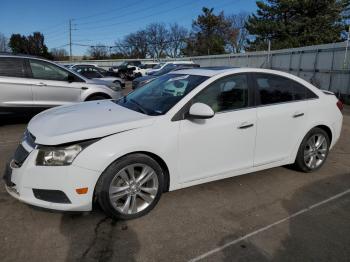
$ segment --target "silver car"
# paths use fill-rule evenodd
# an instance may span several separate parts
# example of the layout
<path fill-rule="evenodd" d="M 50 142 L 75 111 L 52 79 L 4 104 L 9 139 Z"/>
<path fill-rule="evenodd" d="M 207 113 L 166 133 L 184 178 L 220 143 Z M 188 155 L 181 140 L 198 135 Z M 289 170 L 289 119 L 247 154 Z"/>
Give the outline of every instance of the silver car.
<path fill-rule="evenodd" d="M 74 71 L 88 79 L 96 79 L 105 81 L 109 82 L 118 83 L 120 84 L 122 88 L 125 88 L 125 82 L 126 81 L 121 78 L 110 75 L 111 74 L 115 74 L 114 72 L 110 72 L 91 64 L 76 64 L 67 68 Z"/>
<path fill-rule="evenodd" d="M 90 80 L 64 67 L 52 62 L 42 59 L 30 56 L 8 55 L 0 54 L 0 112 L 11 112 L 21 110 L 49 108 L 56 106 L 79 102 L 104 99 L 119 99 L 122 95 L 120 83 L 115 83 L 99 80 Z"/>

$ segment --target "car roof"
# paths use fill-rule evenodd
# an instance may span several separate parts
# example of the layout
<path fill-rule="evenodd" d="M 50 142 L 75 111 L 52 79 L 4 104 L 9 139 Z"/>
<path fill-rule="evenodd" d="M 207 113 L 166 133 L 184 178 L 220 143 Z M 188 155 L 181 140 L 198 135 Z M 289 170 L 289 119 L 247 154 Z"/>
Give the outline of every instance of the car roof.
<path fill-rule="evenodd" d="M 232 73 L 237 72 L 237 68 L 238 69 L 240 68 L 226 67 L 199 67 L 201 68 L 182 69 L 174 71 L 171 73 L 180 74 L 201 75 L 210 77 L 216 75 L 232 71 Z"/>
<path fill-rule="evenodd" d="M 186 69 L 170 72 L 173 74 L 180 74 L 199 75 L 211 77 L 216 75 L 223 74 L 227 74 L 232 73 L 230 74 L 239 73 L 265 73 L 278 75 L 287 77 L 296 80 L 296 79 L 303 80 L 291 74 L 286 72 L 275 70 L 259 68 L 237 67 L 202 67 L 200 68 Z"/>
<path fill-rule="evenodd" d="M 45 60 L 46 59 L 38 56 L 37 56 L 26 54 L 17 54 L 6 52 L 0 52 L 0 57 L 4 57 L 19 58 L 32 58 Z"/>

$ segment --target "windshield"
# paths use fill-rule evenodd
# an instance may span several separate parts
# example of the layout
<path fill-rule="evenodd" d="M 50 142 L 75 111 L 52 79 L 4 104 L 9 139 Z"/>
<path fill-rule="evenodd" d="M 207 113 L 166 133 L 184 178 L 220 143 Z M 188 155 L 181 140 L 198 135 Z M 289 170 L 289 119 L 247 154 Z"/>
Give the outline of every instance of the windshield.
<path fill-rule="evenodd" d="M 162 115 L 166 113 L 177 103 L 191 91 L 208 78 L 209 77 L 204 76 L 180 74 L 166 74 L 139 88 L 116 102 L 118 104 L 129 109 L 149 115 Z"/>
<path fill-rule="evenodd" d="M 153 67 L 153 69 L 159 69 L 166 63 L 159 63 L 159 64 Z"/>

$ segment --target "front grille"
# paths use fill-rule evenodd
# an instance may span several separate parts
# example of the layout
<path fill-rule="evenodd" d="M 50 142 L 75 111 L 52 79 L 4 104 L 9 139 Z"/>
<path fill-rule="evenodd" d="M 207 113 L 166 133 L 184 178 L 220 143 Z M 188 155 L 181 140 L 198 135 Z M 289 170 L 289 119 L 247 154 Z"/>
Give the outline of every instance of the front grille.
<path fill-rule="evenodd" d="M 20 144 L 17 148 L 14 155 L 13 159 L 15 163 L 18 167 L 22 166 L 23 163 L 28 156 L 29 154 L 29 152 Z"/>
<path fill-rule="evenodd" d="M 71 202 L 64 192 L 63 192 L 59 190 L 55 190 L 37 189 L 33 189 L 33 193 L 36 198 L 45 201 L 55 203 L 59 203 L 70 204 Z"/>

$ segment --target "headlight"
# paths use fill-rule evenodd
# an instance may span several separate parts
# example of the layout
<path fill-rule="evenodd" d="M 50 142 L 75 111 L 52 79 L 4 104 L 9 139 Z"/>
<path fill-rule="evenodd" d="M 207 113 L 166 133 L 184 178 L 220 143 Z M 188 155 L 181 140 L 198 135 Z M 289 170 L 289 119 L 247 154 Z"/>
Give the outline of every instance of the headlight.
<path fill-rule="evenodd" d="M 99 140 L 99 138 L 93 139 L 80 142 L 79 143 L 67 146 L 39 146 L 38 153 L 36 161 L 36 165 L 41 166 L 66 166 L 71 164 L 81 151 L 90 145 Z"/>
<path fill-rule="evenodd" d="M 83 147 L 77 144 L 71 146 L 58 148 L 52 147 L 44 147 L 40 148 L 37 157 L 36 161 L 36 165 L 41 166 L 66 166 L 71 164 L 76 157 L 81 151 L 82 151 Z"/>

